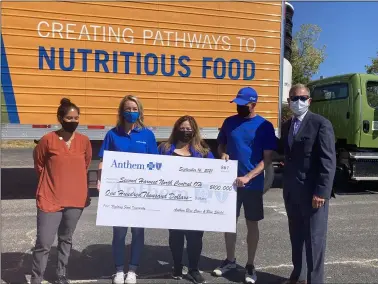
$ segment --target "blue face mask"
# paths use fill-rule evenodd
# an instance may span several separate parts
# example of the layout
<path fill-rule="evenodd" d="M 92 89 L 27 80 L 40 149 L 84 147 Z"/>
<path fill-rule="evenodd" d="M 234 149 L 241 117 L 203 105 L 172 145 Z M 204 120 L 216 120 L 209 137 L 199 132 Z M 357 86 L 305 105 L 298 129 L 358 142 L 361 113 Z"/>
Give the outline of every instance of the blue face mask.
<path fill-rule="evenodd" d="M 139 116 L 139 112 L 133 112 L 125 111 L 123 114 L 124 119 L 128 122 L 130 123 L 134 123 L 138 120 Z"/>

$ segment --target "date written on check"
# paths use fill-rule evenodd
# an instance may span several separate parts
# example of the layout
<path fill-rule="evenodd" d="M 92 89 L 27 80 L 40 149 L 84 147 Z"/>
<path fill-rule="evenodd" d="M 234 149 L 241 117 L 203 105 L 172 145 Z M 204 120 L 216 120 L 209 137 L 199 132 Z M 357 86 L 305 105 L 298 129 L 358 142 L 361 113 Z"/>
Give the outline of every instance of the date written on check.
<path fill-rule="evenodd" d="M 201 173 L 205 173 L 209 174 L 213 173 L 213 169 L 209 168 L 194 168 L 180 167 L 179 170 L 181 172 L 188 172 Z"/>

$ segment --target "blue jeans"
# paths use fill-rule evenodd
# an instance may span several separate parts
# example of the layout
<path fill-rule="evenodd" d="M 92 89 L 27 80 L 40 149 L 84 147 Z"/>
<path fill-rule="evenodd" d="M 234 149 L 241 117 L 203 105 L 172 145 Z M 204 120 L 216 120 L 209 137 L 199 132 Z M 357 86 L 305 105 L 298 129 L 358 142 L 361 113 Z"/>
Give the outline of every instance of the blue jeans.
<path fill-rule="evenodd" d="M 125 241 L 128 229 L 127 227 L 113 227 L 113 237 L 112 246 L 114 262 L 115 262 L 116 272 L 120 272 L 124 271 L 125 257 Z M 134 270 L 135 271 L 139 264 L 141 254 L 144 244 L 144 228 L 131 228 L 132 236 L 131 250 L 131 254 L 129 264 L 129 270 Z"/>

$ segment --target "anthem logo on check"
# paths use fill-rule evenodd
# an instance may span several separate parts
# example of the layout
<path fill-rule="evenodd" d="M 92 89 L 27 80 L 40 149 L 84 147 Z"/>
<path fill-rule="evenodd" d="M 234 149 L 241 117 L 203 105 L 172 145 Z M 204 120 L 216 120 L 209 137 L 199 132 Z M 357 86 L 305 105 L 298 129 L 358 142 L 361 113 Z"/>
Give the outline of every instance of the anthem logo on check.
<path fill-rule="evenodd" d="M 162 167 L 162 163 L 156 162 L 150 162 L 146 164 L 133 163 L 128 160 L 126 161 L 118 161 L 114 159 L 113 160 L 110 167 L 113 168 L 118 168 L 136 170 L 146 170 L 146 169 L 151 171 L 154 170 L 160 170 Z"/>
<path fill-rule="evenodd" d="M 150 170 L 160 170 L 162 167 L 162 163 L 157 163 L 159 162 L 153 163 L 154 162 L 150 162 L 147 164 L 147 168 Z"/>

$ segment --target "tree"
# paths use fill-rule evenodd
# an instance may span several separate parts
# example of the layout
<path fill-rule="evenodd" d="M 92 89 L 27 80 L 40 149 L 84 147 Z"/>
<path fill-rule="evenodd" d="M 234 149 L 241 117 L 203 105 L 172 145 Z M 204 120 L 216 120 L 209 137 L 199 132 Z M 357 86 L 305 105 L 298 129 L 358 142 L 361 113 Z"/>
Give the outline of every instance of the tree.
<path fill-rule="evenodd" d="M 293 113 L 290 108 L 288 104 L 282 104 L 281 115 L 281 124 L 282 124 L 293 116 Z"/>
<path fill-rule="evenodd" d="M 294 36 L 292 43 L 292 85 L 299 83 L 305 84 L 309 83 L 313 75 L 317 74 L 320 64 L 324 62 L 325 58 L 325 51 L 326 47 L 325 45 L 320 48 L 316 48 L 315 45 L 319 38 L 322 29 L 318 26 L 313 24 L 303 24 L 298 32 Z"/>
<path fill-rule="evenodd" d="M 376 58 L 372 58 L 372 60 L 371 65 L 366 65 L 365 68 L 367 73 L 370 74 L 374 74 L 378 75 L 378 53 L 377 51 L 377 56 Z"/>
<path fill-rule="evenodd" d="M 318 26 L 313 24 L 303 24 L 298 32 L 294 36 L 292 43 L 292 55 L 291 59 L 292 69 L 292 85 L 299 83 L 305 84 L 309 83 L 313 75 L 315 75 L 318 71 L 321 63 L 323 63 L 325 59 L 325 52 L 326 46 L 322 46 L 321 48 L 316 48 L 315 45 L 319 38 L 322 29 Z M 281 119 L 282 123 L 291 117 L 292 113 L 288 105 L 283 104 L 282 107 Z"/>
<path fill-rule="evenodd" d="M 292 43 L 292 55 L 291 59 L 292 69 L 292 85 L 299 83 L 305 84 L 309 83 L 313 75 L 317 73 L 321 64 L 325 59 L 325 52 L 326 46 L 322 46 L 321 48 L 316 48 L 315 45 L 319 38 L 321 32 L 321 28 L 313 24 L 305 24 L 301 25 L 300 29 L 294 36 Z M 292 113 L 288 105 L 284 103 L 282 106 L 281 119 L 282 123 L 291 117 Z"/>

